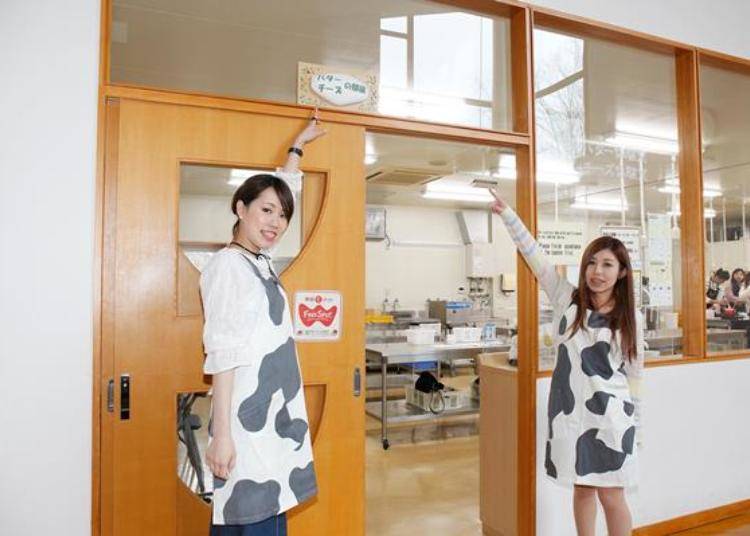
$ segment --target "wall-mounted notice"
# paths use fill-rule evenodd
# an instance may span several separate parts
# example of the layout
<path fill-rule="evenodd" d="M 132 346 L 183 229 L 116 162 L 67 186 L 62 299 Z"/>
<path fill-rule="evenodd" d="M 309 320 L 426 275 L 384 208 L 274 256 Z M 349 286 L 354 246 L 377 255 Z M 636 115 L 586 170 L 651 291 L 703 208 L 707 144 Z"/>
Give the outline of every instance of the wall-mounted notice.
<path fill-rule="evenodd" d="M 333 107 L 362 112 L 376 112 L 378 101 L 378 79 L 376 73 L 365 71 L 355 71 L 348 69 L 327 67 L 322 65 L 298 62 L 298 79 L 297 102 L 300 104 L 327 107 Z"/>
<path fill-rule="evenodd" d="M 673 292 L 672 245 L 671 216 L 663 214 L 648 214 L 648 258 L 647 275 L 649 279 L 649 287 L 650 305 L 665 307 L 672 307 L 674 299 Z"/>
<path fill-rule="evenodd" d="M 294 306 L 294 338 L 298 341 L 332 341 L 340 339 L 341 333 L 342 297 L 339 291 L 302 291 L 295 293 Z"/>
<path fill-rule="evenodd" d="M 566 222 L 540 221 L 537 241 L 547 255 L 551 258 L 551 262 L 556 265 L 575 265 L 579 264 L 584 244 L 584 228 L 583 224 L 575 222 Z"/>
<path fill-rule="evenodd" d="M 642 270 L 641 247 L 641 228 L 634 226 L 603 226 L 599 228 L 601 236 L 612 236 L 622 241 L 626 248 L 630 257 L 631 263 L 632 270 Z"/>

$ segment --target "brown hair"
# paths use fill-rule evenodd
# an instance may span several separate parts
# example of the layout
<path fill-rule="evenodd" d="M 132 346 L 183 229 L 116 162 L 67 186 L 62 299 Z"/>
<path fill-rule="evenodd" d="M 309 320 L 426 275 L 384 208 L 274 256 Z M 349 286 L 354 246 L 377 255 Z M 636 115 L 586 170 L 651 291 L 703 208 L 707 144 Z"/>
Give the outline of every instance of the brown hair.
<path fill-rule="evenodd" d="M 243 204 L 247 206 L 268 188 L 273 188 L 277 195 L 281 203 L 283 212 L 288 222 L 292 218 L 294 211 L 294 197 L 291 190 L 286 182 L 278 177 L 270 174 L 258 174 L 250 177 L 243 182 L 234 193 L 231 203 L 231 212 L 237 216 L 236 206 L 238 201 L 242 201 Z M 239 218 L 234 224 L 232 230 L 234 235 L 239 227 Z"/>
<path fill-rule="evenodd" d="M 582 257 L 578 288 L 574 290 L 571 297 L 577 308 L 576 316 L 571 329 L 571 337 L 580 329 L 587 330 L 584 322 L 587 309 L 594 309 L 591 293 L 586 282 L 586 268 L 593 255 L 608 248 L 613 253 L 620 265 L 620 270 L 625 269 L 626 273 L 623 277 L 619 277 L 613 289 L 614 307 L 611 312 L 607 315 L 610 328 L 614 336 L 615 331 L 619 328 L 621 349 L 624 357 L 631 361 L 637 356 L 636 341 L 636 330 L 633 277 L 629 255 L 625 246 L 619 239 L 608 236 L 602 236 L 592 241 L 587 247 Z"/>

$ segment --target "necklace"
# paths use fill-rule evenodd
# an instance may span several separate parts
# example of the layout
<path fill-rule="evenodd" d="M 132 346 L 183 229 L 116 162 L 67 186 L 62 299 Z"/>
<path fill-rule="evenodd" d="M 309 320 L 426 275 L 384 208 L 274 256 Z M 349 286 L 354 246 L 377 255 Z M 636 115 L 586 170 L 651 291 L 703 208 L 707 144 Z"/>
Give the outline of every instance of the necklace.
<path fill-rule="evenodd" d="M 240 243 L 236 241 L 231 241 L 229 246 L 234 245 L 253 255 L 256 258 L 258 258 L 262 256 L 262 255 L 263 254 L 254 252 Z"/>

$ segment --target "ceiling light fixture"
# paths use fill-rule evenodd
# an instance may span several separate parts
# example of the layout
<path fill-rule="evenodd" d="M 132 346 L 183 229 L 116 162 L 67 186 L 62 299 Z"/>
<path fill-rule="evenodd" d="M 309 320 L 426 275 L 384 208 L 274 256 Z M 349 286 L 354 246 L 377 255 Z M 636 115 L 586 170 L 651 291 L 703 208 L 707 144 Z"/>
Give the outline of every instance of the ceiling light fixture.
<path fill-rule="evenodd" d="M 553 184 L 572 184 L 580 182 L 580 173 L 565 163 L 553 162 L 542 162 L 537 172 L 536 181 L 540 183 Z M 514 154 L 500 154 L 499 167 L 497 171 L 493 173 L 494 177 L 507 180 L 516 180 L 517 176 L 516 159 Z"/>
<path fill-rule="evenodd" d="M 704 218 L 715 218 L 717 215 L 716 209 L 706 208 L 704 210 Z M 667 212 L 667 215 L 672 216 L 677 216 L 677 217 L 681 216 L 681 211 L 679 210 L 675 210 L 677 211 L 671 211 Z"/>
<path fill-rule="evenodd" d="M 246 179 L 254 175 L 261 174 L 270 174 L 271 172 L 267 170 L 251 169 L 231 169 L 230 176 L 226 183 L 232 186 L 239 186 L 243 184 Z"/>
<path fill-rule="evenodd" d="M 621 131 L 615 129 L 614 133 L 605 138 L 606 143 L 627 149 L 651 153 L 673 155 L 679 153 L 679 146 L 677 140 Z"/>
<path fill-rule="evenodd" d="M 666 184 L 668 185 L 658 188 L 658 192 L 668 194 L 680 194 L 680 187 L 670 184 Z M 703 198 L 713 198 L 722 196 L 723 192 L 720 190 L 705 188 L 703 191 Z"/>
<path fill-rule="evenodd" d="M 591 201 L 579 199 L 577 198 L 569 207 L 573 209 L 607 212 L 617 212 L 619 213 L 628 211 L 628 204 L 623 204 L 618 200 L 607 200 Z"/>
<path fill-rule="evenodd" d="M 422 190 L 422 198 L 429 199 L 481 203 L 485 204 L 491 202 L 493 198 L 489 191 L 485 188 L 477 188 L 470 186 L 450 185 L 430 183 Z"/>

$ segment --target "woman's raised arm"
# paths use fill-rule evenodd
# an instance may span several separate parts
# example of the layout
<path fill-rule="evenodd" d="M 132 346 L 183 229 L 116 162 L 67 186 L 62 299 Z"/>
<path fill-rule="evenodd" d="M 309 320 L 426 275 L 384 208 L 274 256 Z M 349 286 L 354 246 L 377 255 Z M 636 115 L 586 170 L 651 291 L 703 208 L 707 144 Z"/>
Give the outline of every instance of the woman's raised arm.
<path fill-rule="evenodd" d="M 551 302 L 556 303 L 560 289 L 562 278 L 555 270 L 549 259 L 518 216 L 507 204 L 495 188 L 490 188 L 490 192 L 496 200 L 490 205 L 491 211 L 500 216 L 517 248 L 524 258 Z"/>

